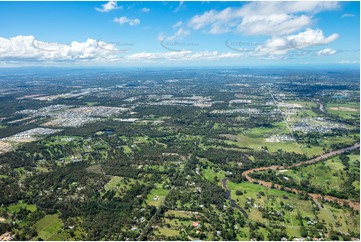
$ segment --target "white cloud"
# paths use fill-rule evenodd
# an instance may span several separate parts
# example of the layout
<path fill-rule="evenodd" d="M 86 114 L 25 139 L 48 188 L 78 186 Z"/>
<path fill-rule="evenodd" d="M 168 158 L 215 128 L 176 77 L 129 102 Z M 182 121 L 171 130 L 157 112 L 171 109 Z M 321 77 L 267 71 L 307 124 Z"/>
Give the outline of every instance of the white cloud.
<path fill-rule="evenodd" d="M 249 35 L 275 35 L 273 34 L 282 35 L 289 34 L 299 30 L 311 24 L 311 17 L 304 15 L 299 16 L 284 14 L 274 14 L 267 16 L 258 16 L 244 17 L 241 23 L 237 27 L 237 31 Z"/>
<path fill-rule="evenodd" d="M 322 56 L 327 56 L 336 54 L 337 52 L 336 50 L 328 48 L 324 49 L 323 49 L 317 52 L 317 55 Z"/>
<path fill-rule="evenodd" d="M 310 1 L 308 2 L 252 2 L 238 8 L 233 8 L 229 7 L 222 10 L 221 11 L 211 10 L 199 15 L 194 16 L 188 23 L 189 27 L 195 30 L 203 29 L 207 32 L 213 34 L 219 34 L 229 32 L 239 32 L 251 35 L 283 35 L 292 33 L 310 25 L 312 21 L 312 15 L 321 11 L 337 9 L 340 5 L 336 2 L 322 2 Z"/>
<path fill-rule="evenodd" d="M 110 1 L 105 4 L 101 5 L 103 7 L 101 8 L 96 8 L 94 9 L 100 12 L 108 12 L 112 10 L 119 9 L 123 8 L 121 6 L 119 7 L 117 6 L 117 2 L 115 1 Z"/>
<path fill-rule="evenodd" d="M 176 28 L 178 28 L 183 25 L 183 22 L 181 21 L 179 21 L 171 27 Z"/>
<path fill-rule="evenodd" d="M 340 17 L 344 18 L 347 17 L 355 17 L 355 15 L 353 14 L 344 14 Z"/>
<path fill-rule="evenodd" d="M 180 1 L 179 4 L 174 11 L 174 13 L 177 13 L 182 7 L 184 3 L 184 1 Z"/>
<path fill-rule="evenodd" d="M 329 43 L 335 40 L 339 37 L 339 35 L 335 33 L 327 37 L 324 36 L 322 30 L 318 30 L 308 29 L 307 30 L 296 35 L 292 35 L 287 37 L 288 40 L 293 48 L 304 48 L 309 46 L 324 45 Z"/>
<path fill-rule="evenodd" d="M 183 50 L 181 51 L 159 52 L 145 52 L 137 53 L 125 56 L 125 59 L 132 60 L 156 60 L 160 59 L 173 60 L 181 60 L 179 61 L 188 60 L 215 60 L 231 58 L 238 58 L 243 56 L 242 54 L 238 53 L 227 52 L 209 51 L 192 52 L 191 50 Z"/>
<path fill-rule="evenodd" d="M 17 36 L 9 39 L 0 37 L 0 60 L 5 61 L 20 61 L 25 62 L 48 61 L 114 61 L 118 59 L 118 50 L 115 45 L 101 41 L 97 41 L 93 39 L 88 39 L 84 42 L 80 42 L 74 41 L 68 44 L 55 43 L 36 40 L 35 37 L 30 35 L 31 36 Z"/>
<path fill-rule="evenodd" d="M 121 63 L 133 60 L 140 63 L 144 61 L 150 61 L 160 59 L 175 61 L 200 60 L 214 60 L 234 58 L 238 58 L 244 55 L 240 53 L 210 51 L 202 51 L 196 52 L 189 50 L 161 52 L 143 52 L 126 55 L 113 44 L 88 38 L 85 42 L 80 42 L 74 41 L 67 44 L 41 41 L 30 35 L 31 36 L 17 36 L 9 39 L 0 37 L 0 63 L 86 63 Z"/>
<path fill-rule="evenodd" d="M 307 30 L 296 35 L 292 35 L 284 37 L 274 37 L 268 40 L 263 44 L 256 47 L 254 54 L 257 55 L 284 55 L 291 51 L 301 51 L 308 47 L 325 45 L 337 39 L 339 34 L 333 34 L 327 37 L 324 36 L 322 30 L 307 29 Z"/>
<path fill-rule="evenodd" d="M 149 8 L 145 8 L 145 7 L 140 10 L 140 11 L 145 13 L 150 12 L 150 9 Z"/>
<path fill-rule="evenodd" d="M 190 33 L 191 32 L 182 28 L 179 28 L 173 35 L 166 38 L 168 40 L 182 39 L 184 37 L 189 35 Z"/>
<path fill-rule="evenodd" d="M 335 1 L 334 2 L 318 1 L 295 1 L 283 2 L 265 1 L 260 2 L 252 2 L 239 9 L 243 16 L 262 15 L 266 16 L 267 15 L 287 13 L 287 14 L 304 13 L 310 13 L 314 14 L 322 11 L 329 10 L 333 10 L 339 8 L 339 3 Z"/>
<path fill-rule="evenodd" d="M 165 33 L 163 32 L 158 35 L 158 40 L 162 42 L 162 41 L 167 40 L 171 41 L 177 39 L 182 39 L 190 34 L 191 32 L 188 28 L 180 27 L 183 26 L 183 22 L 181 21 L 179 21 L 171 27 L 174 29 L 177 29 L 176 32 L 175 31 L 173 35 L 167 37 Z"/>
<path fill-rule="evenodd" d="M 118 18 L 114 18 L 113 22 L 119 23 L 121 25 L 126 24 L 124 23 L 128 23 L 131 26 L 139 25 L 140 24 L 140 20 L 138 18 L 132 19 L 130 19 L 125 16 Z"/>

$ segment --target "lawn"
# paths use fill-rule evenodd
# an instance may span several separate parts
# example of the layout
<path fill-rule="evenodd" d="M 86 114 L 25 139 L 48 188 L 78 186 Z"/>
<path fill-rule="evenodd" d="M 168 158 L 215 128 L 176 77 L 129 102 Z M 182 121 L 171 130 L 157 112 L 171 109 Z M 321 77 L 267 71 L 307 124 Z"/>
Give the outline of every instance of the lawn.
<path fill-rule="evenodd" d="M 106 191 L 113 189 L 115 189 L 119 187 L 123 182 L 124 184 L 123 179 L 125 178 L 117 176 L 113 176 L 111 179 L 104 187 Z"/>
<path fill-rule="evenodd" d="M 216 172 L 214 169 L 208 168 L 207 169 L 203 169 L 201 172 L 202 174 L 206 179 L 207 180 L 211 182 L 214 182 L 215 180 L 215 176 L 217 176 L 219 181 L 218 183 L 221 184 L 220 180 L 226 176 L 226 174 L 225 172 L 221 170 L 222 171 Z"/>
<path fill-rule="evenodd" d="M 123 151 L 125 154 L 130 154 L 134 152 L 128 147 L 130 146 L 125 145 L 123 147 L 122 145 Z"/>
<path fill-rule="evenodd" d="M 300 230 L 300 226 L 295 226 L 291 227 L 286 227 L 287 236 L 288 234 L 290 237 L 294 237 L 299 238 L 301 237 Z"/>
<path fill-rule="evenodd" d="M 52 215 L 47 215 L 43 218 L 38 221 L 34 226 L 38 233 L 38 238 L 42 238 L 44 240 L 65 240 L 64 235 L 58 233 L 62 228 L 63 224 L 61 220 L 58 215 L 59 214 L 54 214 Z"/>
<path fill-rule="evenodd" d="M 137 181 L 134 179 L 130 178 L 126 178 L 117 176 L 113 176 L 109 182 L 104 186 L 104 188 L 106 191 L 114 189 L 118 192 L 114 195 L 117 197 L 122 196 L 125 190 L 127 190 Z"/>
<path fill-rule="evenodd" d="M 148 195 L 147 199 L 146 201 L 148 205 L 153 205 L 151 206 L 159 207 L 163 202 L 165 198 L 169 191 L 170 190 L 164 189 L 162 188 L 161 184 L 156 184 L 156 188 L 152 189 Z"/>
<path fill-rule="evenodd" d="M 20 211 L 21 208 L 24 208 L 31 211 L 32 212 L 36 211 L 37 209 L 36 205 L 30 204 L 19 202 L 19 203 L 12 205 L 8 206 L 8 211 L 12 212 L 12 213 Z"/>
<path fill-rule="evenodd" d="M 160 231 L 158 233 L 158 231 L 155 233 L 171 237 L 172 236 L 177 236 L 179 235 L 179 231 L 174 229 L 167 228 L 163 228 L 159 227 L 160 228 L 156 228 Z"/>
<path fill-rule="evenodd" d="M 193 216 L 192 212 L 188 211 L 172 210 L 168 210 L 165 214 L 166 218 L 168 216 L 172 216 L 180 218 L 191 218 Z"/>
<path fill-rule="evenodd" d="M 324 220 L 328 223 L 326 224 L 331 224 L 335 229 L 337 231 L 344 233 L 348 233 L 348 230 L 355 231 L 359 231 L 360 221 L 359 213 L 358 215 L 352 215 L 351 212 L 345 209 L 336 209 L 332 207 L 328 204 L 324 204 L 323 208 L 321 208 L 319 214 L 319 219 Z M 342 226 L 336 226 L 336 222 L 337 222 Z"/>
<path fill-rule="evenodd" d="M 167 225 L 167 224 L 174 228 L 183 228 L 189 226 L 191 226 L 192 222 L 192 220 L 185 220 L 173 219 L 165 218 L 165 223 L 163 224 Z"/>
<path fill-rule="evenodd" d="M 101 166 L 102 165 L 93 165 L 91 166 L 90 166 L 86 168 L 86 171 L 90 173 L 103 174 L 103 172 Z"/>

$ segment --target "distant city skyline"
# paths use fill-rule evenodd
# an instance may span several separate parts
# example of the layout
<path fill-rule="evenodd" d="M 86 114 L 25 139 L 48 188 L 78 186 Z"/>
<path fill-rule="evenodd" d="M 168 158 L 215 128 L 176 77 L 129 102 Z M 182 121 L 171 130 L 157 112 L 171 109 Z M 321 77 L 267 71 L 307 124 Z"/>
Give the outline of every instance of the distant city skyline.
<path fill-rule="evenodd" d="M 99 66 L 122 67 L 153 66 L 291 66 L 358 66 L 360 58 L 360 2 L 319 2 L 315 1 L 299 2 L 155 2 L 111 2 L 0 2 L 0 20 L 3 24 L 0 30 L 0 67 L 41 66 Z"/>

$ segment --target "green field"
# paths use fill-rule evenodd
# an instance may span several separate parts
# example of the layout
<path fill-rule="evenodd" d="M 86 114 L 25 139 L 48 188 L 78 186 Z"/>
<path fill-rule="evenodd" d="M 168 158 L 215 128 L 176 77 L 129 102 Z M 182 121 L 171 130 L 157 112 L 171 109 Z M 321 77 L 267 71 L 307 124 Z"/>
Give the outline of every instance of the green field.
<path fill-rule="evenodd" d="M 344 166 L 340 160 L 339 155 L 326 161 L 300 168 L 296 170 L 288 170 L 281 173 L 285 175 L 284 176 L 293 178 L 296 183 L 300 184 L 302 180 L 308 180 L 312 186 L 321 188 L 326 191 L 335 190 L 339 191 L 343 189 L 342 186 L 344 182 L 349 178 L 344 171 L 343 173 Z M 354 163 L 359 161 L 359 156 L 355 155 L 349 155 L 350 160 L 349 162 L 351 169 L 352 169 L 359 174 L 359 169 L 357 170 L 359 163 Z M 354 183 L 355 188 L 359 188 L 359 180 Z M 279 174 L 282 172 L 278 171 L 277 173 Z"/>
<path fill-rule="evenodd" d="M 165 198 L 169 191 L 170 190 L 164 189 L 162 188 L 161 184 L 155 184 L 156 186 L 156 188 L 152 189 L 150 193 L 148 194 L 146 202 L 149 205 L 156 206 L 154 207 L 159 207 L 163 202 Z"/>
<path fill-rule="evenodd" d="M 174 229 L 166 228 L 158 228 L 156 229 L 160 231 L 158 232 L 157 230 L 156 234 L 158 233 L 162 235 L 169 236 L 175 236 L 179 235 L 179 231 Z"/>
<path fill-rule="evenodd" d="M 239 205 L 244 208 L 248 198 L 254 198 L 256 206 L 250 207 L 247 212 L 250 220 L 267 224 L 271 223 L 276 224 L 280 222 L 272 222 L 262 217 L 261 213 L 257 207 L 261 206 L 273 209 L 277 211 L 284 211 L 285 226 L 289 236 L 297 237 L 301 237 L 300 230 L 300 224 L 297 218 L 297 212 L 299 212 L 303 218 L 310 218 L 311 220 L 326 221 L 325 225 L 329 228 L 333 228 L 342 233 L 347 233 L 348 230 L 354 231 L 358 229 L 360 225 L 358 213 L 356 217 L 354 212 L 346 209 L 333 207 L 327 204 L 323 204 L 319 211 L 315 214 L 313 210 L 313 206 L 311 201 L 303 200 L 299 199 L 297 195 L 290 193 L 274 189 L 269 189 L 259 185 L 246 182 L 237 184 L 228 181 L 228 186 L 231 190 L 232 198 L 236 200 Z M 295 210 L 287 211 L 282 208 L 281 204 L 287 204 L 293 206 Z M 242 191 L 243 195 L 236 196 L 235 192 L 237 190 Z M 265 236 L 267 235 L 266 231 L 260 229 Z M 265 192 L 264 196 L 260 195 L 260 192 Z M 307 219 L 303 223 L 308 221 Z"/>
<path fill-rule="evenodd" d="M 189 211 L 173 210 L 168 210 L 165 214 L 166 217 L 171 216 L 177 217 L 180 218 L 191 218 L 193 215 L 193 213 Z"/>
<path fill-rule="evenodd" d="M 104 186 L 104 189 L 107 191 L 112 190 L 116 190 L 116 192 L 115 196 L 118 197 L 123 195 L 127 190 L 131 188 L 132 184 L 135 184 L 136 180 L 131 178 L 126 178 L 117 176 L 113 176 L 109 182 Z"/>
<path fill-rule="evenodd" d="M 354 119 L 356 115 L 359 119 L 360 115 L 360 104 L 358 103 L 328 103 L 326 106 L 326 110 L 327 112 L 338 116 L 344 119 Z"/>
<path fill-rule="evenodd" d="M 121 147 L 123 148 L 125 154 L 130 154 L 134 152 L 128 147 L 130 146 L 125 145 Z"/>
<path fill-rule="evenodd" d="M 63 224 L 58 214 L 53 214 L 55 215 L 47 215 L 43 218 L 38 221 L 34 226 L 38 233 L 38 238 L 42 238 L 44 240 L 63 240 L 67 238 L 63 235 L 61 233 L 62 228 Z"/>
<path fill-rule="evenodd" d="M 37 209 L 36 205 L 32 204 L 30 204 L 19 202 L 19 203 L 12 205 L 11 205 L 7 207 L 9 212 L 15 213 L 20 211 L 21 208 L 24 208 L 31 211 L 32 212 L 36 211 Z"/>
<path fill-rule="evenodd" d="M 248 147 L 256 150 L 260 150 L 265 146 L 269 151 L 274 152 L 281 150 L 288 152 L 294 152 L 298 153 L 305 154 L 310 157 L 316 155 L 323 154 L 322 146 L 317 146 L 307 147 L 302 144 L 298 144 L 294 141 L 272 142 L 266 139 L 274 135 L 289 134 L 289 130 L 284 122 L 280 122 L 273 125 L 275 126 L 271 128 L 255 128 L 247 130 L 235 136 L 233 135 L 224 135 L 228 139 L 224 142 L 235 145 L 239 147 Z"/>

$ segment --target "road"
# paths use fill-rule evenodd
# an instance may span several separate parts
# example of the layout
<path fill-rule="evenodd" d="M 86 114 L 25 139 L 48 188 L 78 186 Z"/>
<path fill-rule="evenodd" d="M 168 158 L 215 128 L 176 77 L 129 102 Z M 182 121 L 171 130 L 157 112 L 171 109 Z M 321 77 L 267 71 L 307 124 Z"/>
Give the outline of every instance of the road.
<path fill-rule="evenodd" d="M 270 188 L 272 187 L 272 183 L 250 177 L 250 174 L 258 171 L 277 170 L 287 169 L 304 165 L 309 165 L 339 154 L 340 154 L 359 148 L 361 144 L 357 143 L 352 146 L 327 153 L 321 155 L 317 157 L 307 161 L 297 163 L 290 166 L 276 166 L 276 165 L 265 167 L 261 167 L 248 170 L 243 172 L 242 174 L 246 179 L 248 181 L 253 183 L 257 183 L 266 187 Z M 342 199 L 335 197 L 326 195 L 322 195 L 313 193 L 306 193 L 316 201 L 319 199 L 322 199 L 330 202 L 334 202 L 342 206 L 348 204 L 352 209 L 360 211 L 360 204 L 361 203 L 346 199 Z M 298 194 L 303 193 L 306 191 L 299 190 L 292 188 L 285 187 L 278 184 L 273 184 L 273 188 L 279 189 L 283 188 L 286 191 L 293 192 Z"/>
<path fill-rule="evenodd" d="M 281 114 L 284 120 L 284 122 L 286 125 L 286 126 L 290 133 L 293 139 L 298 146 L 299 149 L 301 150 L 296 138 L 294 136 L 292 129 L 289 124 L 287 120 L 286 114 L 283 112 L 282 111 L 278 103 L 274 97 L 274 96 L 271 91 L 270 89 L 268 90 L 270 95 L 271 95 L 273 101 L 278 110 Z"/>
<path fill-rule="evenodd" d="M 149 219 L 145 227 L 142 231 L 138 238 L 138 241 L 143 241 L 145 238 L 150 229 L 152 224 L 156 219 L 157 215 L 159 215 L 160 211 L 160 208 L 164 205 L 167 198 L 167 195 L 165 198 L 157 209 L 156 213 Z M 198 143 L 195 144 L 195 147 L 193 151 L 189 154 L 189 158 L 193 155 L 198 148 L 201 142 L 201 140 L 199 140 Z M 213 128 L 215 123 L 213 122 L 209 130 L 205 133 L 204 137 L 207 137 Z M 173 186 L 170 190 L 168 194 L 172 192 L 176 187 L 177 186 Z M 181 169 L 180 173 L 182 173 L 185 167 L 185 166 Z"/>

